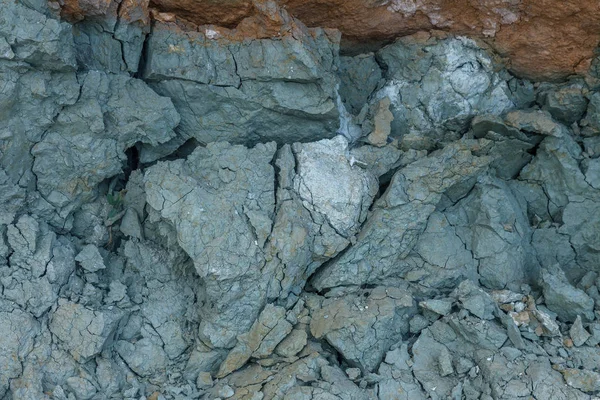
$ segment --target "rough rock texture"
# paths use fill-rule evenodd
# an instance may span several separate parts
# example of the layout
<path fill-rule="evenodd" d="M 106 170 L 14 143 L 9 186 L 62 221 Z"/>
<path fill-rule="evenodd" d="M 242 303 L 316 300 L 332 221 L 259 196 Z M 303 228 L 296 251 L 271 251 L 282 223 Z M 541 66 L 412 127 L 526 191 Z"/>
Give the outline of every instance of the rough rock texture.
<path fill-rule="evenodd" d="M 326 28 L 307 28 L 292 14 L 320 10 L 327 20 L 330 4 L 339 6 L 339 22 L 343 27 L 355 2 L 288 3 L 288 11 L 271 2 L 219 4 L 220 15 L 205 1 L 203 15 L 227 26 L 196 26 L 170 14 L 148 10 L 148 2 L 0 0 L 0 398 L 8 400 L 160 400 L 233 399 L 239 400 L 594 399 L 600 391 L 600 256 L 600 57 L 592 63 L 587 75 L 557 83 L 529 81 L 510 75 L 490 48 L 448 32 L 485 30 L 497 48 L 527 20 L 544 35 L 547 20 L 556 21 L 549 47 L 539 47 L 539 36 L 530 36 L 528 60 L 546 60 L 535 73 L 555 77 L 563 73 L 546 50 L 570 43 L 564 59 L 586 51 L 574 37 L 581 26 L 574 24 L 566 34 L 558 21 L 581 21 L 595 14 L 585 3 L 550 8 L 555 2 L 471 3 L 458 15 L 447 4 L 434 11 L 428 1 L 378 3 L 369 9 L 373 17 L 391 13 L 409 24 L 364 29 L 369 38 L 392 39 L 394 30 L 443 25 L 449 31 L 403 37 L 367 54 L 339 54 L 340 33 Z M 474 11 L 493 10 L 483 26 Z M 151 7 L 177 7 L 176 3 L 155 3 Z M 362 8 L 351 29 L 361 27 Z M 548 8 L 542 19 L 536 12 L 540 5 Z"/>
<path fill-rule="evenodd" d="M 393 134 L 404 136 L 403 141 L 409 141 L 428 150 L 438 141 L 456 140 L 466 129 L 469 122 L 477 114 L 495 113 L 500 114 L 515 106 L 515 97 L 510 91 L 509 85 L 494 71 L 491 58 L 471 40 L 464 38 L 449 38 L 441 40 L 424 33 L 401 39 L 379 51 L 377 56 L 385 70 L 386 85 L 374 94 L 374 99 L 389 97 L 394 118 L 391 126 Z"/>
<path fill-rule="evenodd" d="M 360 43 L 379 42 L 423 30 L 439 29 L 457 34 L 481 38 L 492 45 L 501 55 L 508 58 L 510 68 L 519 75 L 535 78 L 557 78 L 586 71 L 593 56 L 593 51 L 600 39 L 600 29 L 595 23 L 600 15 L 600 6 L 594 1 L 590 0 L 568 3 L 555 0 L 536 1 L 532 0 L 496 2 L 463 0 L 451 3 L 440 0 L 423 0 L 349 1 L 335 0 L 326 2 L 318 1 L 282 0 L 277 2 L 309 26 L 321 26 L 339 29 L 346 37 L 348 49 L 360 48 Z M 161 11 L 172 13 L 200 25 L 211 24 L 229 27 L 237 25 L 245 18 L 256 13 L 256 8 L 263 8 L 269 1 L 236 0 L 225 3 L 214 1 L 156 0 L 150 3 Z M 73 17 L 103 14 L 112 6 L 110 1 L 91 2 L 70 0 L 63 5 L 63 14 Z M 133 4 L 142 9 L 148 4 L 144 1 Z M 264 29 L 248 23 L 249 27 L 257 30 Z"/>
<path fill-rule="evenodd" d="M 274 210 L 274 171 L 271 164 L 275 151 L 275 143 L 261 144 L 251 149 L 221 142 L 197 149 L 185 160 L 158 163 L 147 170 L 144 180 L 148 204 L 173 226 L 179 246 L 190 256 L 199 275 L 205 282 L 206 300 L 211 305 L 203 309 L 201 333 L 212 345 L 231 346 L 236 335 L 245 332 L 264 303 L 266 278 L 260 273 L 266 259 L 262 249 L 271 227 Z"/>
<path fill-rule="evenodd" d="M 338 78 L 335 72 L 338 64 L 339 32 L 317 28 L 308 29 L 282 11 L 276 16 L 282 19 L 281 33 L 271 40 L 259 37 L 240 40 L 236 31 L 205 29 L 197 32 L 181 30 L 175 23 L 155 23 L 146 43 L 147 56 L 143 74 L 158 93 L 172 98 L 182 120 L 177 132 L 184 138 L 194 138 L 202 143 L 224 140 L 234 143 L 250 144 L 274 140 L 281 142 L 310 141 L 323 137 L 326 131 L 333 136 L 338 126 L 339 113 L 336 106 Z"/>

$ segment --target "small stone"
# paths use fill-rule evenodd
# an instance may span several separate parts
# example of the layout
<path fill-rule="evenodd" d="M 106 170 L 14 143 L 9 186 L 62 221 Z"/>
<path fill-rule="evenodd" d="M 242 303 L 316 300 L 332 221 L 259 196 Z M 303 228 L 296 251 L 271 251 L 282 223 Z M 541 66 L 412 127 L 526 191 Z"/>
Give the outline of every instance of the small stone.
<path fill-rule="evenodd" d="M 84 378 L 80 377 L 69 377 L 66 381 L 67 386 L 75 395 L 78 400 L 86 400 L 91 399 L 95 395 L 97 391 L 94 385 L 88 380 Z"/>
<path fill-rule="evenodd" d="M 212 387 L 213 383 L 212 375 L 208 372 L 200 372 L 198 376 L 196 381 L 196 385 L 198 389 L 203 390 Z"/>
<path fill-rule="evenodd" d="M 595 346 L 599 344 L 600 342 L 600 324 L 598 323 L 594 323 L 589 326 L 589 327 L 591 334 L 590 338 L 587 340 L 586 344 L 589 346 Z"/>
<path fill-rule="evenodd" d="M 595 392 L 600 390 L 600 374 L 592 371 L 586 370 L 582 370 L 570 368 L 567 368 L 560 372 L 562 372 L 565 379 L 568 385 L 585 392 Z"/>
<path fill-rule="evenodd" d="M 219 389 L 217 393 L 218 393 L 218 395 L 225 399 L 228 398 L 232 397 L 235 393 L 235 392 L 232 387 L 228 385 L 225 385 Z"/>
<path fill-rule="evenodd" d="M 349 368 L 345 370 L 345 371 L 349 379 L 353 380 L 353 381 L 358 379 L 361 375 L 361 370 L 358 368 Z"/>
<path fill-rule="evenodd" d="M 410 321 L 410 332 L 415 334 L 418 333 L 424 329 L 428 326 L 429 326 L 429 320 L 423 316 L 419 314 L 416 314 Z"/>
<path fill-rule="evenodd" d="M 580 316 L 577 316 L 576 320 L 571 327 L 569 333 L 571 337 L 574 346 L 578 347 L 582 345 L 589 339 L 591 335 L 587 332 L 583 326 L 582 321 Z"/>
<path fill-rule="evenodd" d="M 419 307 L 433 312 L 443 316 L 447 315 L 451 312 L 452 308 L 453 301 L 450 299 L 433 299 L 431 300 L 427 300 L 419 302 Z"/>
<path fill-rule="evenodd" d="M 139 221 L 137 213 L 133 208 L 127 208 L 125 212 L 121 221 L 120 228 L 121 232 L 126 236 L 127 236 L 139 239 L 143 239 L 142 231 L 142 227 Z"/>
<path fill-rule="evenodd" d="M 572 348 L 573 347 L 573 343 L 572 339 L 568 338 L 565 338 L 563 341 L 563 345 L 568 348 Z"/>
<path fill-rule="evenodd" d="M 584 316 L 582 317 L 591 322 L 594 318 L 593 310 L 594 306 L 594 301 L 584 291 L 575 288 L 569 283 L 562 270 L 557 265 L 551 273 L 545 270 L 542 271 L 542 284 L 545 301 L 548 308 L 557 314 L 559 319 L 565 321 L 574 321 L 578 315 Z"/>
<path fill-rule="evenodd" d="M 447 348 L 443 346 L 438 359 L 440 374 L 442 377 L 450 375 L 454 372 L 452 365 L 452 358 Z"/>
<path fill-rule="evenodd" d="M 288 336 L 279 343 L 275 349 L 275 352 L 283 357 L 291 357 L 295 355 L 301 351 L 305 346 L 307 342 L 307 334 L 304 330 L 298 329 L 294 329 Z"/>
<path fill-rule="evenodd" d="M 97 247 L 90 244 L 83 247 L 82 251 L 74 258 L 86 271 L 91 272 L 95 272 L 106 268 L 104 261 Z"/>
<path fill-rule="evenodd" d="M 396 368 L 400 370 L 408 370 L 410 367 L 409 363 L 410 361 L 410 356 L 408 353 L 408 347 L 406 343 L 403 343 L 401 346 L 393 350 L 387 352 L 385 358 L 385 363 L 392 365 Z"/>

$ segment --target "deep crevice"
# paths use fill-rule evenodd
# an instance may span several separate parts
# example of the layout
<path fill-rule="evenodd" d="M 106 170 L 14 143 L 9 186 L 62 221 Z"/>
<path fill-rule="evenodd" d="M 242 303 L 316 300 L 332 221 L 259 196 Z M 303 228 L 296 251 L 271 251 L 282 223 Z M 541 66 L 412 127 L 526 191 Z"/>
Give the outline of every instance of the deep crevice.
<path fill-rule="evenodd" d="M 150 30 L 145 36 L 140 55 L 140 58 L 138 62 L 138 66 L 137 71 L 132 76 L 137 79 L 144 80 L 144 76 L 145 76 L 148 59 L 149 53 L 149 40 L 151 35 L 153 31 L 154 25 L 153 20 L 150 25 Z"/>

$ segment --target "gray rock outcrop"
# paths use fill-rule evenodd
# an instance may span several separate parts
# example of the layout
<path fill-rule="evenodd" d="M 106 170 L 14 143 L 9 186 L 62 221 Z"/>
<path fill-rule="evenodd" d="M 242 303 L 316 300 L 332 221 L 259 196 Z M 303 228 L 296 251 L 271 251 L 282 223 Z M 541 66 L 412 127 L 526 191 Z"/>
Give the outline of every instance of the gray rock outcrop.
<path fill-rule="evenodd" d="M 407 36 L 370 54 L 340 53 L 340 32 L 304 25 L 273 1 L 252 2 L 253 15 L 230 27 L 198 26 L 138 2 L 77 2 L 86 11 L 61 21 L 55 1 L 0 0 L 0 398 L 8 400 L 199 399 L 273 400 L 508 399 L 593 399 L 600 391 L 600 305 L 600 97 L 595 60 L 588 76 L 563 82 L 530 82 L 511 75 L 486 48 L 467 38 L 438 33 Z"/>

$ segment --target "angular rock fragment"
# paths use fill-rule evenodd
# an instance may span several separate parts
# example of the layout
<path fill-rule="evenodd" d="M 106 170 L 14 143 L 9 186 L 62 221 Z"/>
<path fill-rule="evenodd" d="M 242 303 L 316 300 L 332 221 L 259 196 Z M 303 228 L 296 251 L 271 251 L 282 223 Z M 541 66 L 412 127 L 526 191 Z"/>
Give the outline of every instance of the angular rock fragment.
<path fill-rule="evenodd" d="M 135 2 L 129 2 L 125 4 L 119 4 L 111 1 L 102 15 L 95 15 L 77 23 L 73 27 L 77 60 L 80 68 L 90 70 L 101 70 L 114 73 L 120 73 L 125 72 L 134 73 L 138 72 L 139 64 L 142 59 L 142 52 L 145 39 L 150 30 L 150 22 L 147 7 L 141 7 Z"/>
<path fill-rule="evenodd" d="M 583 125 L 582 134 L 585 136 L 597 136 L 600 131 L 600 92 L 594 92 L 589 95 L 589 101 L 585 117 L 581 122 L 582 127 Z"/>
<path fill-rule="evenodd" d="M 581 316 L 578 315 L 570 329 L 569 334 L 572 340 L 574 345 L 578 347 L 583 345 L 591 336 L 586 330 L 583 326 Z"/>
<path fill-rule="evenodd" d="M 91 272 L 96 272 L 100 270 L 105 269 L 104 261 L 96 246 L 92 245 L 86 245 L 82 250 L 75 258 L 76 262 L 77 260 L 85 270 Z"/>
<path fill-rule="evenodd" d="M 145 377 L 157 376 L 165 372 L 168 366 L 168 358 L 163 348 L 148 338 L 144 338 L 134 343 L 123 341 L 118 341 L 115 345 L 115 349 L 119 355 L 134 372 L 139 375 Z"/>
<path fill-rule="evenodd" d="M 311 334 L 316 338 L 324 338 L 341 353 L 344 358 L 352 365 L 359 367 L 364 371 L 373 371 L 380 363 L 389 347 L 400 339 L 402 335 L 408 332 L 408 319 L 416 313 L 416 305 L 410 293 L 396 288 L 377 287 L 371 291 L 361 291 L 356 294 L 347 295 L 338 299 L 325 299 L 320 309 L 314 311 L 310 326 Z"/>
<path fill-rule="evenodd" d="M 583 272 L 592 271 L 598 271 L 597 266 L 600 261 L 600 233 L 600 218 L 596 218 L 600 209 L 600 191 L 591 191 L 586 199 L 576 199 L 579 201 L 572 201 L 564 208 L 562 216 L 563 224 L 557 231 L 565 238 L 569 238 L 566 244 L 570 246 L 575 253 L 575 260 L 578 266 Z"/>
<path fill-rule="evenodd" d="M 270 355 L 278 344 L 291 332 L 292 328 L 291 324 L 284 319 L 286 309 L 268 304 L 253 325 L 249 332 L 238 336 L 238 341 L 236 345 L 230 352 L 221 365 L 216 377 L 221 378 L 242 367 L 251 357 L 260 358 L 264 358 Z"/>
<path fill-rule="evenodd" d="M 155 145 L 166 142 L 175 135 L 172 129 L 179 123 L 179 117 L 170 100 L 157 95 L 141 81 L 122 75 L 111 75 L 96 70 L 80 76 L 82 87 L 77 103 L 63 109 L 52 126 L 46 133 L 43 139 L 33 147 L 32 154 L 35 159 L 33 170 L 37 178 L 38 189 L 45 199 L 58 209 L 64 218 L 78 206 L 92 198 L 96 185 L 105 179 L 121 172 L 126 157 L 125 150 L 139 141 Z"/>
<path fill-rule="evenodd" d="M 49 325 L 50 331 L 59 339 L 63 346 L 73 357 L 78 362 L 85 363 L 111 344 L 114 334 L 122 320 L 126 317 L 126 313 L 116 308 L 101 310 L 91 310 L 79 304 L 67 301 L 60 301 L 58 307 L 52 315 Z"/>
<path fill-rule="evenodd" d="M 84 378 L 80 377 L 69 377 L 66 381 L 66 385 L 71 392 L 74 393 L 77 399 L 88 400 L 92 398 L 96 393 L 97 391 L 94 385 L 88 380 Z"/>
<path fill-rule="evenodd" d="M 386 76 L 387 84 L 373 95 L 374 101 L 386 96 L 391 99 L 391 110 L 394 116 L 392 124 L 392 136 L 406 139 L 410 138 L 424 148 L 431 148 L 438 141 L 456 140 L 474 116 L 481 113 L 492 113 L 499 114 L 513 107 L 514 103 L 506 82 L 494 71 L 492 60 L 471 40 L 464 38 L 448 38 L 440 40 L 426 35 L 414 36 L 400 39 L 379 51 L 377 57 L 387 69 Z"/>
<path fill-rule="evenodd" d="M 435 313 L 443 316 L 447 315 L 451 312 L 453 303 L 451 299 L 429 299 L 431 300 L 426 300 L 419 302 L 419 307 L 431 311 Z"/>
<path fill-rule="evenodd" d="M 471 123 L 471 127 L 473 134 L 476 138 L 485 138 L 494 142 L 493 147 L 490 152 L 498 157 L 490 164 L 498 177 L 506 179 L 511 179 L 518 175 L 522 168 L 533 158 L 530 152 L 543 138 L 540 134 L 527 131 L 523 132 L 516 127 L 510 126 L 510 122 L 495 115 L 479 115 L 474 117 Z"/>
<path fill-rule="evenodd" d="M 543 269 L 541 276 L 545 302 L 549 309 L 556 313 L 561 320 L 566 321 L 575 321 L 578 315 L 588 321 L 593 321 L 595 317 L 593 310 L 594 308 L 594 301 L 584 292 L 572 286 L 567 280 L 563 273 L 558 267 L 551 272 Z"/>
<path fill-rule="evenodd" d="M 427 220 L 434 211 L 444 192 L 453 186 L 464 182 L 480 173 L 490 162 L 491 158 L 474 156 L 471 151 L 477 149 L 481 142 L 458 141 L 426 157 L 418 160 L 398 171 L 394 176 L 387 190 L 375 204 L 357 239 L 357 243 L 337 259 L 318 271 L 311 281 L 312 285 L 319 290 L 340 285 L 355 284 L 359 285 L 373 283 L 395 274 L 399 274 L 403 272 L 399 266 L 415 246 L 420 235 L 426 227 Z"/>
<path fill-rule="evenodd" d="M 12 0 L 7 0 L 0 3 L 0 36 L 9 44 L 12 55 L 8 58 L 24 61 L 42 69 L 59 70 L 74 70 L 76 65 L 72 30 L 70 24 L 48 17 L 41 13 L 27 7 L 19 2 Z"/>
<path fill-rule="evenodd" d="M 542 186 L 544 191 L 544 197 L 548 197 L 547 211 L 553 219 L 560 220 L 560 214 L 565 206 L 569 203 L 570 199 L 578 196 L 589 197 L 590 188 L 579 166 L 579 162 L 582 158 L 581 149 L 570 135 L 559 138 L 553 137 L 546 137 L 540 144 L 534 160 L 522 169 L 519 179 L 538 184 Z"/>
<path fill-rule="evenodd" d="M 258 37 L 253 40 L 242 40 L 235 36 L 235 32 L 223 29 L 215 30 L 208 27 L 199 31 L 183 31 L 174 24 L 156 22 L 147 43 L 148 55 L 144 76 L 158 93 L 171 98 L 182 118 L 178 133 L 185 139 L 193 137 L 202 143 L 221 141 L 248 145 L 275 140 L 282 142 L 308 141 L 334 135 L 339 123 L 339 115 L 336 106 L 338 77 L 333 72 L 338 63 L 339 33 L 318 28 L 308 29 L 281 10 L 276 10 L 276 23 L 280 24 L 280 37 L 269 39 Z"/>
<path fill-rule="evenodd" d="M 548 90 L 541 89 L 538 99 L 544 109 L 550 112 L 554 118 L 568 125 L 579 121 L 583 116 L 586 110 L 588 102 L 583 93 L 584 86 L 580 81 L 556 86 L 555 88 L 549 85 Z"/>
<path fill-rule="evenodd" d="M 267 267 L 272 273 L 269 296 L 284 299 L 299 294 L 309 276 L 324 262 L 336 256 L 353 241 L 365 220 L 369 208 L 378 189 L 376 176 L 371 172 L 352 164 L 352 158 L 348 153 L 348 143 L 341 135 L 336 138 L 313 143 L 285 146 L 279 151 L 276 163 L 279 169 L 279 187 L 277 193 L 277 210 L 273 227 L 268 244 L 268 252 L 272 257 L 268 262 Z"/>
<path fill-rule="evenodd" d="M 596 392 L 600 389 L 600 375 L 596 372 L 588 370 L 584 370 L 568 368 L 562 371 L 561 371 L 564 377 L 567 384 L 572 387 L 589 393 Z"/>
<path fill-rule="evenodd" d="M 303 349 L 307 342 L 307 334 L 304 330 L 298 329 L 293 329 L 290 334 L 279 343 L 275 349 L 275 352 L 283 357 L 291 357 L 297 354 Z"/>
<path fill-rule="evenodd" d="M 143 298 L 143 303 L 139 305 L 141 313 L 153 328 L 163 342 L 163 348 L 169 359 L 176 359 L 190 347 L 191 341 L 189 337 L 192 334 L 190 324 L 195 319 L 189 314 L 196 311 L 198 296 L 201 300 L 203 295 L 199 280 L 194 273 L 192 264 L 182 251 L 169 251 L 149 241 L 145 242 L 129 241 L 123 246 L 128 268 L 137 269 L 144 278 L 148 293 Z M 112 296 L 114 287 L 122 286 L 111 283 L 108 297 Z M 134 292 L 130 286 L 126 293 Z"/>
<path fill-rule="evenodd" d="M 466 280 L 460 283 L 456 290 L 453 293 L 463 308 L 467 310 L 480 319 L 491 320 L 495 318 L 499 311 L 496 305 L 490 296 L 483 290 L 471 281 Z"/>
<path fill-rule="evenodd" d="M 507 113 L 504 118 L 507 124 L 524 132 L 560 138 L 568 134 L 567 128 L 553 120 L 549 113 L 539 110 L 515 110 Z"/>
<path fill-rule="evenodd" d="M 265 261 L 263 246 L 271 227 L 274 209 L 274 170 L 270 163 L 275 153 L 275 143 L 260 144 L 251 149 L 222 143 L 216 143 L 195 150 L 186 160 L 160 162 L 146 171 L 144 179 L 148 204 L 176 229 L 178 245 L 189 255 L 206 286 L 206 306 L 201 309 L 202 321 L 200 331 L 203 339 L 214 346 L 223 347 L 233 347 L 236 335 L 247 331 L 264 304 L 266 278 L 260 273 Z"/>
<path fill-rule="evenodd" d="M 367 103 L 368 98 L 379 83 L 382 77 L 381 69 L 372 53 L 370 54 L 363 54 L 352 57 L 340 57 L 340 66 L 339 70 L 340 82 L 339 93 L 351 114 L 358 114 L 363 106 Z"/>
<path fill-rule="evenodd" d="M 8 261 L 10 266 L 0 268 L 2 275 L 3 298 L 14 302 L 37 317 L 41 316 L 54 304 L 58 297 L 58 293 L 62 286 L 66 284 L 70 276 L 75 269 L 74 250 L 73 245 L 66 237 L 58 236 L 44 223 L 29 215 L 22 215 L 17 222 L 8 226 L 6 234 L 11 252 Z"/>
<path fill-rule="evenodd" d="M 519 204 L 505 183 L 500 180 L 484 179 L 472 191 L 469 196 L 459 202 L 446 213 L 449 222 L 456 227 L 457 235 L 465 244 L 466 248 L 472 252 L 473 258 L 477 260 L 481 283 L 491 289 L 502 289 L 520 282 L 529 282 L 537 276 L 539 268 L 533 249 L 530 245 L 531 230 L 526 216 L 522 211 Z"/>
<path fill-rule="evenodd" d="M 331 140 L 324 140 L 314 143 L 294 144 L 293 149 L 295 154 L 297 175 L 294 179 L 294 189 L 299 194 L 304 206 L 312 213 L 322 214 L 326 219 L 328 224 L 341 236 L 348 238 L 358 233 L 361 223 L 365 220 L 367 212 L 378 189 L 377 181 L 373 175 L 361 169 L 354 167 L 347 156 L 347 142 L 341 135 Z"/>
<path fill-rule="evenodd" d="M 23 369 L 22 363 L 34 346 L 35 338 L 40 331 L 40 324 L 30 315 L 22 311 L 16 309 L 10 312 L 0 311 L 0 366 L 0 396 L 5 396 L 9 390 L 10 381 L 21 376 Z"/>

